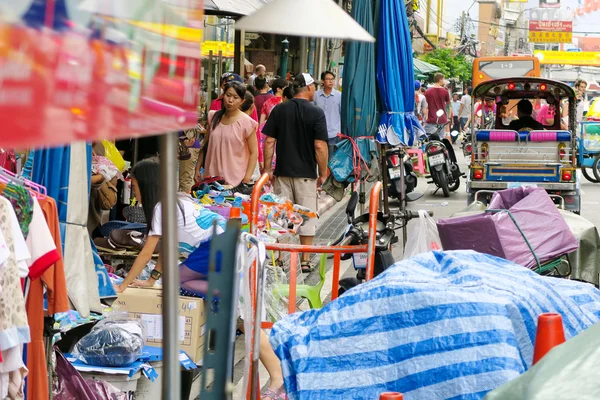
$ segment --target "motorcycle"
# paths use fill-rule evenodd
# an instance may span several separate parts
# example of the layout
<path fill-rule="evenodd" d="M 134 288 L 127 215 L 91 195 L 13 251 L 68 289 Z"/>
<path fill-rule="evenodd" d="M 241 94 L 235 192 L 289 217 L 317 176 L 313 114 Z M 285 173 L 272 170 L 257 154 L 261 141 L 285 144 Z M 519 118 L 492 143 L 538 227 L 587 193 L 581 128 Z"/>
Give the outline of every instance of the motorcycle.
<path fill-rule="evenodd" d="M 417 176 L 414 170 L 411 158 L 398 147 L 397 147 L 386 150 L 386 161 L 388 176 L 388 195 L 393 198 L 401 201 L 401 176 L 402 174 L 401 161 L 404 165 L 404 176 L 406 201 L 411 202 L 415 201 L 422 197 L 422 194 L 413 193 L 413 192 L 417 186 Z"/>
<path fill-rule="evenodd" d="M 443 135 L 445 126 L 449 123 L 439 124 L 439 118 L 444 115 L 444 110 L 439 110 L 436 114 L 438 118 L 436 122 L 436 130 L 430 134 L 425 145 L 425 152 L 427 155 L 427 162 L 430 175 L 428 176 L 433 180 L 427 183 L 433 183 L 437 186 L 437 190 L 441 189 L 445 197 L 449 197 L 451 192 L 457 191 L 460 186 L 460 179 L 463 175 L 460 170 L 452 145 L 448 139 L 440 139 Z"/>
<path fill-rule="evenodd" d="M 470 128 L 465 128 L 461 145 L 462 145 L 462 150 L 465 157 L 466 158 L 470 157 L 472 153 L 472 139 L 471 132 Z"/>
<path fill-rule="evenodd" d="M 414 212 L 405 210 L 399 213 L 386 215 L 379 211 L 377 218 L 375 252 L 374 261 L 374 276 L 378 276 L 395 263 L 391 250 L 391 246 L 399 241 L 395 231 L 414 218 L 419 218 L 418 212 Z M 368 212 L 354 219 L 355 210 L 358 202 L 358 192 L 353 192 L 346 208 L 346 212 L 348 225 L 341 237 L 331 245 L 336 246 L 338 245 L 342 246 L 359 245 L 368 243 L 369 216 Z M 366 280 L 367 253 L 360 254 L 348 254 L 342 255 L 341 260 L 353 259 L 353 264 L 356 271 L 356 277 L 344 278 L 339 281 L 339 296 L 348 290 L 362 283 Z M 402 221 L 399 227 L 397 223 L 397 220 Z"/>

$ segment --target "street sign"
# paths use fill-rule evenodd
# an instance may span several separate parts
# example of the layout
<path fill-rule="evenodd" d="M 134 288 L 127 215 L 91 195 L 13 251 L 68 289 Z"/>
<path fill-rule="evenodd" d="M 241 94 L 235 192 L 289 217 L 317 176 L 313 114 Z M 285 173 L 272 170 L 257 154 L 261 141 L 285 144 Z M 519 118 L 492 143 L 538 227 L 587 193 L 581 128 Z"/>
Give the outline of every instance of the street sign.
<path fill-rule="evenodd" d="M 573 21 L 555 21 L 529 20 L 529 42 L 534 43 L 572 43 L 572 39 Z"/>
<path fill-rule="evenodd" d="M 540 64 L 551 65 L 567 65 L 590 66 L 596 66 L 600 65 L 600 52 L 588 52 L 550 51 L 535 51 L 533 55 L 540 60 Z"/>
<path fill-rule="evenodd" d="M 573 36 L 571 32 L 540 32 L 530 31 L 529 36 L 529 43 L 572 43 Z"/>
<path fill-rule="evenodd" d="M 257 33 L 246 33 L 245 36 L 246 40 L 255 40 L 259 38 L 261 36 Z"/>

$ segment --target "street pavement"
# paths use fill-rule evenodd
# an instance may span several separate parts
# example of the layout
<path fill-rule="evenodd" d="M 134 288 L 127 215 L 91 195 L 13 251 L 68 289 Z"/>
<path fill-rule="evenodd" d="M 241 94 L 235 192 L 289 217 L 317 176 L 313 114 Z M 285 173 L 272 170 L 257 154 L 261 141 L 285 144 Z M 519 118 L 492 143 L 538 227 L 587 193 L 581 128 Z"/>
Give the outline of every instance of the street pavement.
<path fill-rule="evenodd" d="M 433 219 L 446 218 L 464 209 L 467 205 L 466 182 L 463 178 L 460 188 L 446 199 L 440 191 L 434 194 L 435 185 L 427 183 L 426 177 L 419 177 L 416 191 L 425 194 L 421 199 L 408 205 L 408 209 L 415 211 L 422 209 L 434 212 Z M 315 239 L 315 244 L 326 244 L 337 239 L 344 229 L 346 225 L 345 209 L 349 196 L 346 196 L 344 200 L 339 203 L 323 198 L 319 204 L 322 212 L 318 224 L 317 235 Z M 593 222 L 595 226 L 600 226 L 600 185 L 589 182 L 580 175 L 582 186 L 582 216 Z M 242 388 L 243 354 L 244 346 L 243 337 L 236 342 L 236 349 L 234 381 L 236 388 L 233 399 L 243 399 Z M 330 301 L 332 285 L 332 273 L 333 259 L 328 260 L 326 279 L 321 294 L 321 298 L 325 303 Z M 402 232 L 400 229 L 397 233 L 401 239 L 393 248 L 394 260 L 399 261 L 403 259 Z M 341 263 L 340 277 L 352 277 L 355 273 L 350 260 Z M 462 155 L 460 144 L 454 145 L 459 162 L 461 171 L 468 172 L 467 165 Z M 304 277 L 306 284 L 315 284 L 320 280 L 316 271 Z M 260 374 L 262 385 L 268 384 L 266 370 L 261 366 Z M 414 231 L 417 220 L 409 222 L 408 231 L 409 237 Z M 304 302 L 299 305 L 299 310 L 308 309 L 308 305 Z M 313 256 L 313 263 L 318 264 L 317 256 Z M 398 207 L 397 203 L 391 202 L 391 208 Z"/>

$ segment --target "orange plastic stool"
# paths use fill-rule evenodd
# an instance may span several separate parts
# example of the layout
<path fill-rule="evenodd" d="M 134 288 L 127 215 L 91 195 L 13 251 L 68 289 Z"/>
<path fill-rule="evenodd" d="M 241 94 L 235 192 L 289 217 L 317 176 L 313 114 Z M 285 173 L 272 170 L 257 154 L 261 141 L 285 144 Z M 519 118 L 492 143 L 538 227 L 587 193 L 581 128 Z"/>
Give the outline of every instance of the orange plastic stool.
<path fill-rule="evenodd" d="M 403 396 L 401 393 L 395 392 L 386 392 L 381 394 L 379 400 L 403 400 Z"/>
<path fill-rule="evenodd" d="M 412 158 L 416 156 L 417 160 L 417 165 L 413 169 L 423 175 L 427 174 L 426 173 L 426 169 L 423 151 L 421 149 L 415 148 L 410 148 L 406 150 L 408 155 Z"/>

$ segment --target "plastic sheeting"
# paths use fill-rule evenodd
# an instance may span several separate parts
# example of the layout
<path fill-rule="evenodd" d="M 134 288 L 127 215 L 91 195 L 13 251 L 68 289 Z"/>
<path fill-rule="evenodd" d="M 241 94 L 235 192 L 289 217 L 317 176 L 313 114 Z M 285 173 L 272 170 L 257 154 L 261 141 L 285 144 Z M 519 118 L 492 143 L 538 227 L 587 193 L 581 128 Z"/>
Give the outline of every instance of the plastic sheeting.
<path fill-rule="evenodd" d="M 519 188 L 495 192 L 489 206 L 489 210 L 509 210 L 515 220 L 506 212 L 491 213 L 479 215 L 438 220 L 437 224 L 444 250 L 473 250 L 501 257 L 532 269 L 538 266 L 535 258 L 527 242 L 531 245 L 540 262 L 543 263 L 572 252 L 578 248 L 578 242 L 545 190 L 537 188 Z"/>
<path fill-rule="evenodd" d="M 530 370 L 516 379 L 491 392 L 486 396 L 484 400 L 545 400 L 549 399 L 572 400 L 596 400 L 600 398 L 600 340 L 600 323 L 595 326 L 557 347 L 547 354 Z"/>
<path fill-rule="evenodd" d="M 55 371 L 56 377 L 53 381 L 53 394 L 52 399 L 57 400 L 128 400 L 128 395 L 106 382 L 88 380 L 84 379 L 81 375 L 65 358 L 58 350 L 55 351 L 56 359 Z"/>
<path fill-rule="evenodd" d="M 585 281 L 598 286 L 600 282 L 600 236 L 596 227 L 593 223 L 584 218 L 569 211 L 563 210 L 559 210 L 561 215 L 578 241 L 579 245 L 578 249 L 567 255 L 568 260 L 572 271 L 571 278 Z M 469 216 L 481 214 L 487 208 L 482 202 L 475 202 L 460 212 L 452 216 L 454 217 Z"/>
<path fill-rule="evenodd" d="M 349 291 L 323 308 L 294 314 L 276 323 L 271 334 L 271 343 L 282 363 L 286 388 L 290 399 L 375 399 L 384 391 L 402 391 L 406 400 L 465 399 L 482 399 L 486 393 L 519 376 L 531 366 L 538 314 L 556 311 L 563 316 L 566 338 L 572 337 L 600 321 L 600 292 L 589 284 L 540 276 L 532 271 L 502 259 L 469 251 L 451 252 L 430 252 L 399 262 L 376 278 Z"/>

